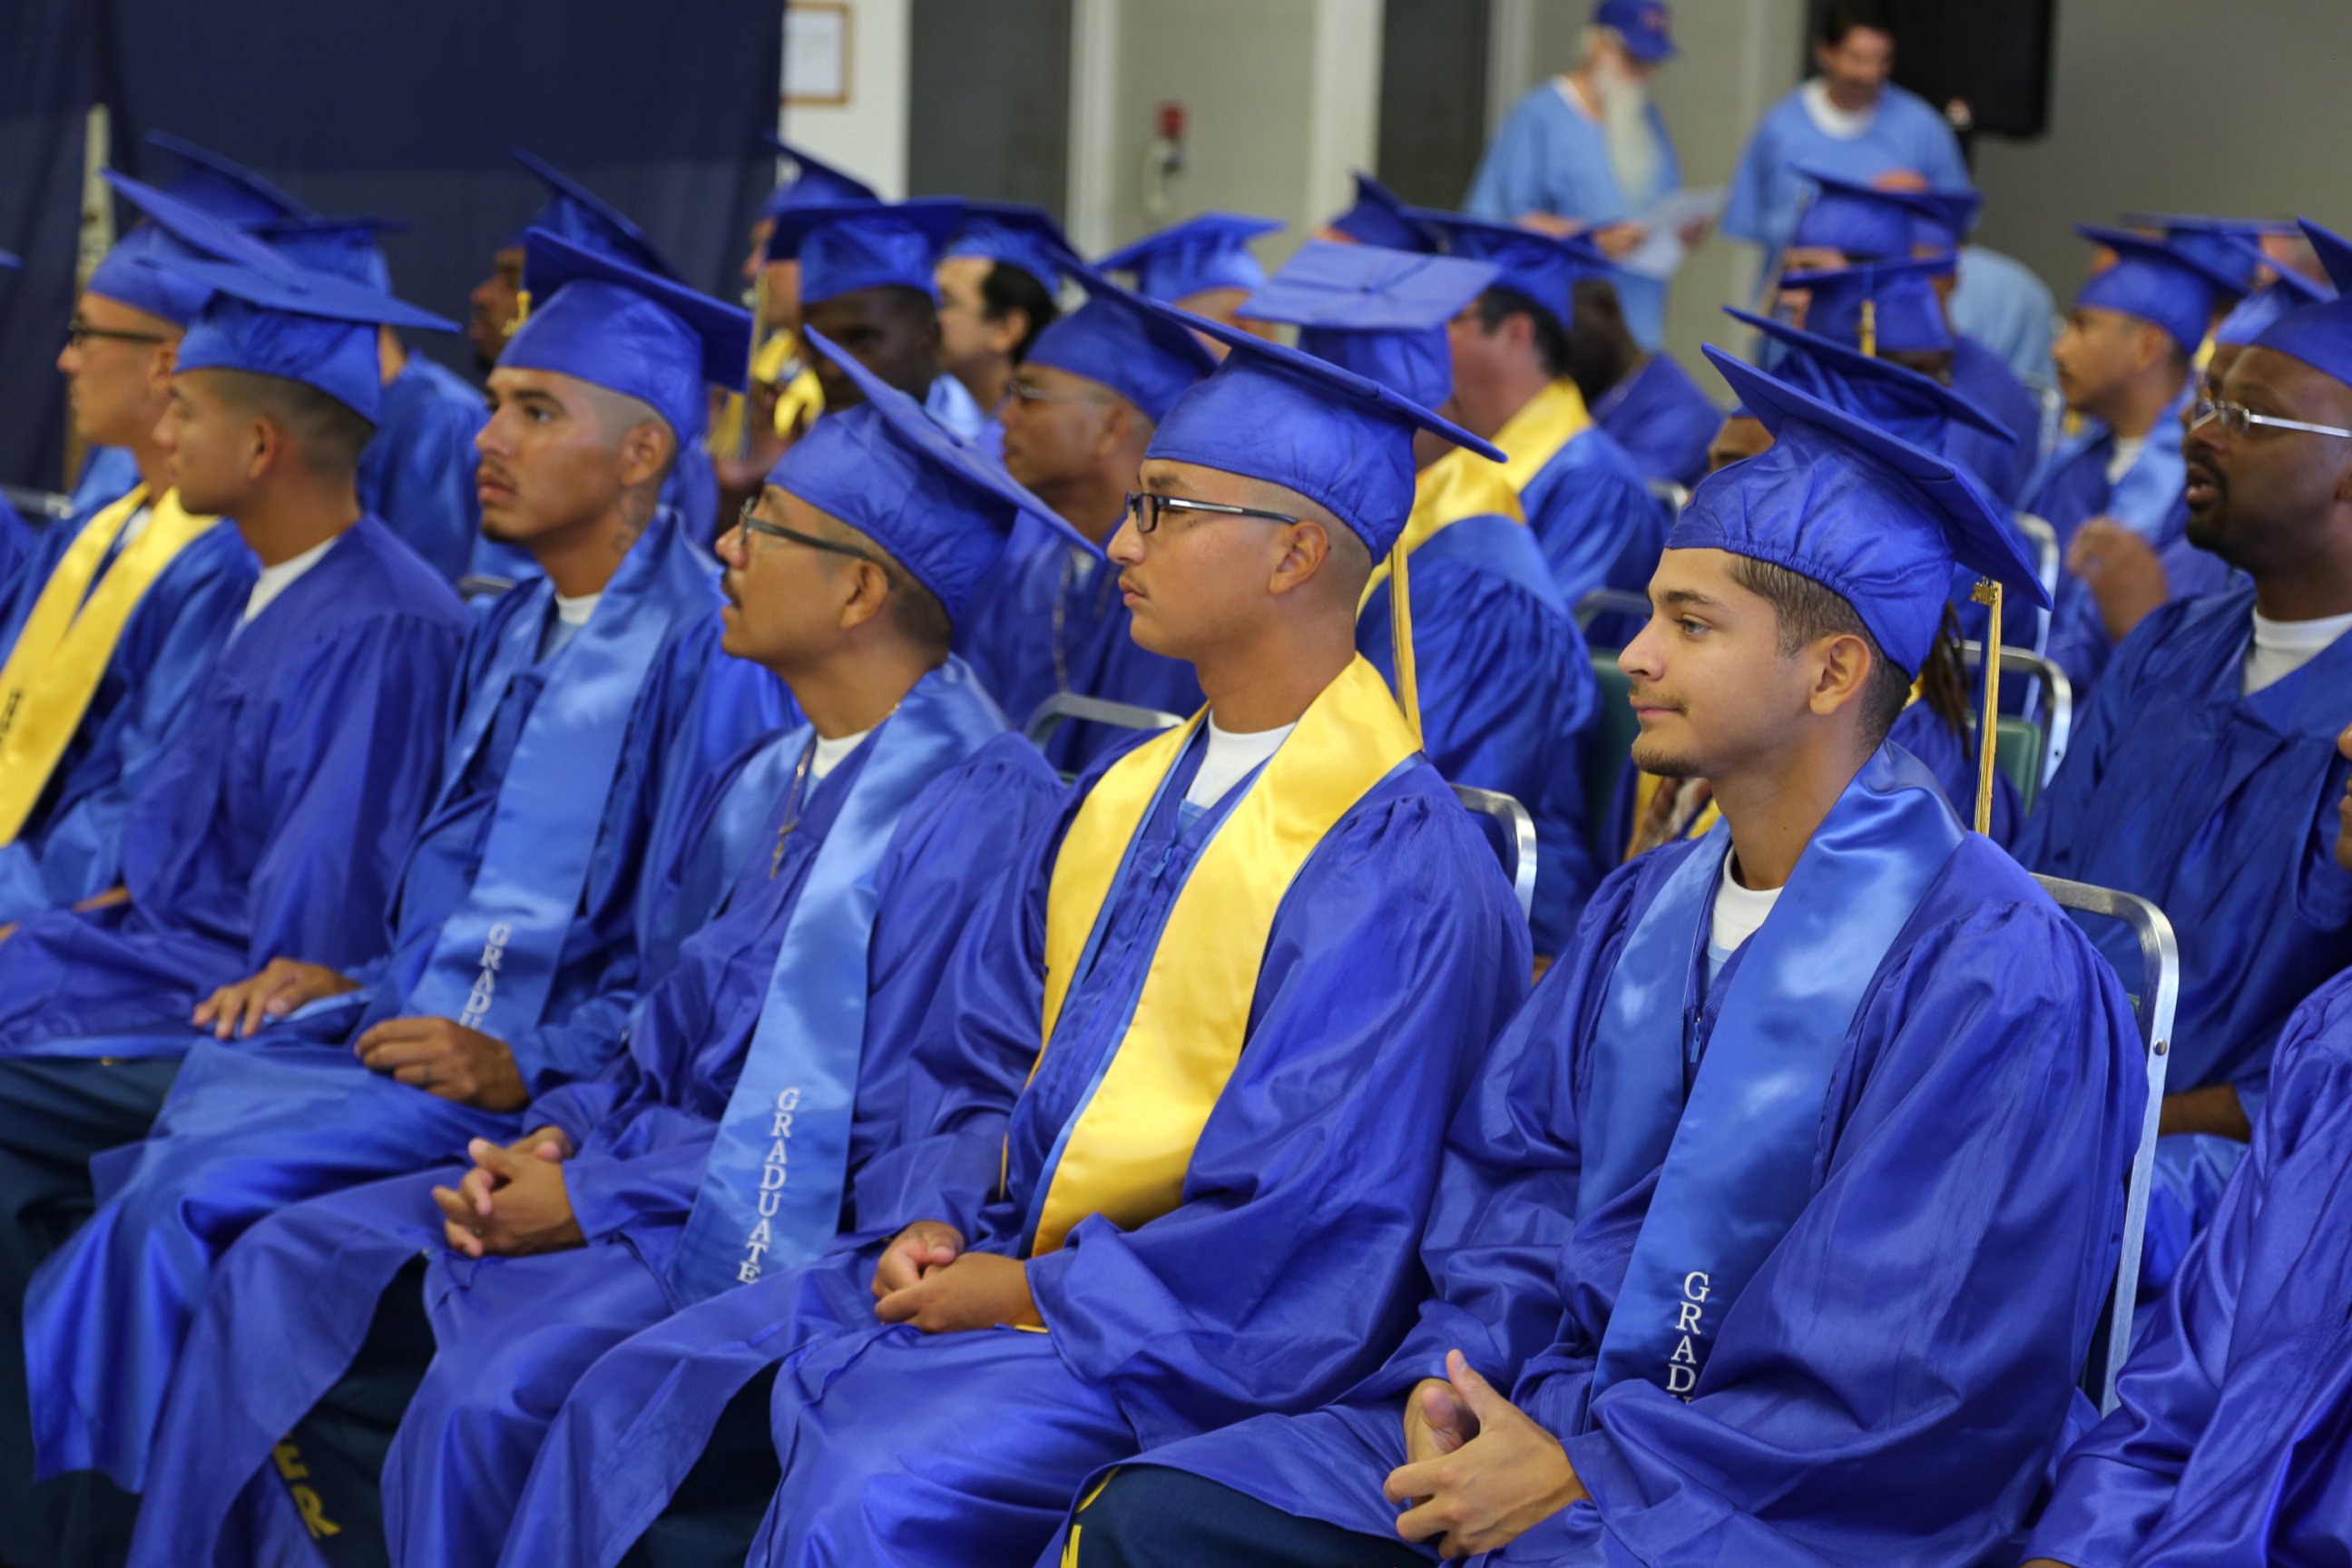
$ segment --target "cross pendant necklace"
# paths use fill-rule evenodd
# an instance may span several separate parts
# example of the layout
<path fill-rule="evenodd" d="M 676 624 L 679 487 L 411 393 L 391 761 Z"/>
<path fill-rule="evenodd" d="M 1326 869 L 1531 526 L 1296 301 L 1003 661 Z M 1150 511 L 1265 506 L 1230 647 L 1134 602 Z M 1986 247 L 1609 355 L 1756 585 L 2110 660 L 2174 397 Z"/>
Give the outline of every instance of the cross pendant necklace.
<path fill-rule="evenodd" d="M 779 874 L 789 838 L 801 821 L 803 787 L 815 753 L 816 741 L 813 738 L 803 752 L 795 770 L 784 821 L 778 830 L 769 873 L 772 881 Z"/>

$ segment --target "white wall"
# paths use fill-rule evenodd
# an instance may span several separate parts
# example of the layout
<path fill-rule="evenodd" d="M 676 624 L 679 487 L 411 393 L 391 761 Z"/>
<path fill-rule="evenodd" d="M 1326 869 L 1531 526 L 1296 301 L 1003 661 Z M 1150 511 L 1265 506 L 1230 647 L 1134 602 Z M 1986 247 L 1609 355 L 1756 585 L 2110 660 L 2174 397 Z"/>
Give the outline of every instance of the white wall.
<path fill-rule="evenodd" d="M 897 199 L 905 195 L 908 160 L 908 0 L 846 0 L 850 14 L 851 91 L 846 105 L 790 104 L 782 109 L 779 132 L 788 140 L 874 185 L 884 197 Z"/>

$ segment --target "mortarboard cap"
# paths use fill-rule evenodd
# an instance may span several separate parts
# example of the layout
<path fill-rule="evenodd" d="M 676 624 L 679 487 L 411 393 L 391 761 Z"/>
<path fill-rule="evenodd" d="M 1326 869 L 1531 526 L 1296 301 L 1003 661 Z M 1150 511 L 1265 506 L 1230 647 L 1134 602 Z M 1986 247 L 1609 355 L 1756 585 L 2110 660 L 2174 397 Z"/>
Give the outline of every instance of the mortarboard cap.
<path fill-rule="evenodd" d="M 1671 37 L 1669 7 L 1662 0 L 1600 0 L 1593 11 L 1592 25 L 1615 30 L 1624 41 L 1626 52 L 1638 60 L 1654 64 L 1670 58 L 1676 52 Z"/>
<path fill-rule="evenodd" d="M 1963 244 L 1982 205 L 1982 197 L 1976 190 L 1963 189 L 1933 189 L 1914 193 L 1914 199 L 1924 204 L 1926 210 L 1916 219 L 1912 237 L 1913 246 L 1938 251 L 1956 250 Z"/>
<path fill-rule="evenodd" d="M 997 561 L 1024 517 L 1047 528 L 1061 539 L 1098 555 L 1099 549 L 1011 478 L 1000 464 L 941 428 L 915 400 L 884 383 L 819 331 L 808 330 L 807 341 L 860 386 L 865 401 L 818 421 L 783 455 L 766 479 L 873 540 L 940 600 L 952 622 L 961 620 L 975 589 Z"/>
<path fill-rule="evenodd" d="M 1943 211 L 1924 193 L 1887 190 L 1816 168 L 1800 165 L 1797 172 L 1816 186 L 1813 199 L 1799 216 L 1787 246 L 1836 250 L 1853 260 L 1883 260 L 1908 258 L 1919 224 L 1937 220 Z"/>
<path fill-rule="evenodd" d="M 1956 258 L 1947 256 L 1863 264 L 1824 271 L 1788 273 L 1780 279 L 1784 287 L 1810 291 L 1805 331 L 1874 353 L 1932 353 L 1950 350 L 1954 344 L 1933 280 L 1952 275 Z"/>
<path fill-rule="evenodd" d="M 920 200 L 897 203 L 875 201 L 821 202 L 789 207 L 777 214 L 766 252 L 770 261 L 796 258 L 802 263 L 801 295 L 804 306 L 869 288 L 896 287 L 916 289 L 937 302 L 935 268 L 945 242 L 960 219 L 963 204 L 951 200 Z"/>
<path fill-rule="evenodd" d="M 2230 278 L 2185 255 L 2169 243 L 2130 231 L 2089 225 L 2076 225 L 2077 234 L 2116 253 L 2116 263 L 2093 275 L 2075 294 L 2074 306 L 2110 310 L 2156 325 L 2175 340 L 2185 353 L 2195 353 L 2205 338 L 2218 300 L 2241 292 Z"/>
<path fill-rule="evenodd" d="M 1376 560 L 1388 554 L 1404 528 L 1418 483 L 1412 440 L 1415 429 L 1430 431 L 1492 460 L 1504 460 L 1500 451 L 1462 427 L 1375 381 L 1315 357 L 1171 307 L 1154 304 L 1173 321 L 1225 343 L 1231 350 L 1214 373 L 1182 395 L 1159 425 L 1145 457 L 1213 468 L 1290 489 L 1325 507 L 1364 541 Z"/>
<path fill-rule="evenodd" d="M 1058 294 L 1067 261 L 1074 258 L 1074 250 L 1055 221 L 1044 209 L 1028 205 L 973 202 L 965 205 L 962 219 L 946 246 L 947 256 L 980 256 L 1013 268 L 1034 279 L 1049 296 Z"/>
<path fill-rule="evenodd" d="M 1772 371 L 1780 379 L 1920 447 L 1942 453 L 1950 426 L 1965 424 L 2005 445 L 2014 446 L 2016 434 L 1979 405 L 1950 387 L 1889 360 L 1865 355 L 1852 346 L 1731 306 L 1724 313 L 1756 330 L 1787 351 Z"/>
<path fill-rule="evenodd" d="M 148 221 L 129 229 L 91 272 L 87 290 L 184 327 L 194 320 L 212 293 L 210 287 L 146 263 L 167 258 L 221 260 L 268 270 L 287 271 L 293 264 L 257 238 L 199 205 L 112 170 L 102 170 L 101 178 Z"/>
<path fill-rule="evenodd" d="M 525 283 L 537 303 L 499 355 L 499 366 L 556 372 L 638 399 L 651 405 L 671 427 L 682 447 L 698 437 L 706 422 L 708 384 L 740 390 L 745 384 L 751 325 L 748 313 L 609 255 L 534 228 L 525 234 Z"/>
<path fill-rule="evenodd" d="M 1667 549 L 1710 548 L 1774 563 L 1826 586 L 1849 601 L 1889 658 L 1907 672 L 1918 672 L 1938 634 L 1956 565 L 1992 578 L 2040 606 L 2051 602 L 2004 509 L 1965 469 L 1708 345 L 1703 350 L 1750 412 L 1776 437 L 1772 448 L 1701 480 L 1668 534 Z"/>
<path fill-rule="evenodd" d="M 1088 268 L 1073 264 L 1071 270 L 1088 291 L 1086 303 L 1044 328 L 1032 345 L 1024 363 L 1055 369 L 1098 383 L 1118 395 L 1156 424 L 1181 395 L 1214 369 L 1217 360 L 1191 331 Z"/>
<path fill-rule="evenodd" d="M 2270 326 L 2293 310 L 2335 298 L 2333 289 L 2292 268 L 2275 265 L 2256 242 L 2239 234 L 2224 236 L 2226 242 L 2260 265 L 2271 268 L 2273 280 L 2256 289 L 2230 310 L 2212 333 L 2216 344 L 2247 345 L 2255 342 Z"/>
<path fill-rule="evenodd" d="M 382 388 L 377 328 L 382 325 L 455 332 L 457 325 L 350 279 L 301 270 L 279 259 L 275 271 L 217 261 L 157 256 L 144 265 L 173 271 L 207 288 L 212 295 L 188 329 L 177 353 L 176 370 L 230 369 L 294 380 L 331 396 L 373 424 L 379 416 Z"/>
<path fill-rule="evenodd" d="M 403 220 L 373 216 L 310 216 L 281 219 L 250 227 L 249 231 L 306 269 L 351 279 L 388 293 L 392 289 L 390 268 L 378 239 L 382 234 L 406 230 L 410 226 Z"/>
<path fill-rule="evenodd" d="M 2352 384 L 2352 243 L 2306 219 L 2301 224 L 2339 293 L 2336 298 L 2305 306 L 2283 316 L 2255 338 L 2253 346 L 2291 356 L 2339 381 Z"/>
<path fill-rule="evenodd" d="M 766 141 L 777 153 L 793 162 L 796 169 L 792 177 L 780 183 L 762 204 L 761 217 L 772 218 L 789 207 L 822 202 L 831 203 L 880 200 L 878 194 L 872 186 L 795 147 L 771 131 L 762 132 Z"/>
<path fill-rule="evenodd" d="M 1422 255 L 1366 245 L 1309 241 L 1265 285 L 1251 294 L 1237 312 L 1252 319 L 1297 325 L 1299 350 L 1366 377 L 1427 408 L 1444 403 L 1453 391 L 1452 353 L 1445 325 L 1494 279 L 1499 270 L 1494 263 L 1454 257 Z"/>
<path fill-rule="evenodd" d="M 2300 236 L 2293 221 L 2231 218 L 2195 215 L 2127 214 L 2119 221 L 2127 227 L 2158 229 L 2174 250 L 2230 282 L 2234 291 L 2242 294 L 2253 289 L 2260 268 L 2265 262 L 2259 249 L 2259 239 L 2267 235 Z M 2250 259 L 2240 240 L 2256 247 Z"/>
<path fill-rule="evenodd" d="M 677 270 L 664 258 L 643 230 L 617 208 L 527 149 L 514 146 L 509 154 L 545 185 L 549 197 L 537 213 L 499 247 L 502 249 L 523 247 L 528 228 L 541 229 L 583 247 L 603 252 L 642 271 L 675 279 Z"/>
<path fill-rule="evenodd" d="M 150 132 L 144 139 L 148 145 L 179 159 L 181 164 L 169 179 L 155 183 L 167 194 L 225 221 L 245 226 L 309 213 L 305 205 L 255 172 L 208 149 L 166 132 Z"/>
<path fill-rule="evenodd" d="M 1435 253 L 1444 247 L 1444 236 L 1434 226 L 1415 216 L 1404 201 L 1373 177 L 1360 171 L 1354 173 L 1355 203 L 1326 226 L 1360 243 L 1415 253 Z"/>
<path fill-rule="evenodd" d="M 1101 258 L 1094 265 L 1101 272 L 1130 272 L 1136 276 L 1136 292 L 1150 300 L 1171 303 L 1215 288 L 1255 289 L 1266 279 L 1264 268 L 1248 248 L 1250 241 L 1285 226 L 1278 221 L 1229 213 L 1206 213 L 1145 237 Z"/>
<path fill-rule="evenodd" d="M 1586 279 L 1612 279 L 1616 270 L 1602 253 L 1583 237 L 1554 237 L 1512 224 L 1492 222 L 1456 214 L 1413 208 L 1413 216 L 1436 226 L 1446 237 L 1450 255 L 1494 263 L 1499 270 L 1491 286 L 1507 289 L 1547 312 L 1565 332 L 1572 329 L 1574 285 Z"/>

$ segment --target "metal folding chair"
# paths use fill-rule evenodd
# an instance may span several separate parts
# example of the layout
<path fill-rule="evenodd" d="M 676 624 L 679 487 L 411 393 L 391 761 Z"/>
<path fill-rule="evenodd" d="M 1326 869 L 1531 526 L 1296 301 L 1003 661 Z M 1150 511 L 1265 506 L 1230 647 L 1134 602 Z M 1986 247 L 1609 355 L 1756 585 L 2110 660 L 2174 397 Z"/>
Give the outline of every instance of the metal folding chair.
<path fill-rule="evenodd" d="M 2082 1386 L 2104 1415 L 2114 1407 L 2116 1382 L 2130 1347 L 2145 1226 L 2180 973 L 2179 952 L 2171 923 L 2158 906 L 2135 895 L 2037 874 L 2035 879 L 2063 910 L 2122 921 L 2137 936 L 2143 967 L 2132 1000 L 2146 1053 L 2147 1102 L 2127 1180 L 2122 1244 L 2116 1272 L 2082 1377 Z"/>
<path fill-rule="evenodd" d="M 1690 492 L 1688 489 L 1678 482 L 1666 479 L 1652 479 L 1645 482 L 1651 493 L 1667 505 L 1671 515 L 1677 516 L 1687 503 Z"/>
<path fill-rule="evenodd" d="M 515 580 L 490 575 L 468 574 L 461 577 L 456 584 L 457 593 L 467 602 L 495 597 L 503 594 L 515 585 Z"/>
<path fill-rule="evenodd" d="M 2014 523 L 2034 551 L 2036 577 L 2054 603 L 2063 560 L 2055 527 L 2038 516 L 2021 512 L 2013 515 Z M 2033 613 L 2032 652 L 2046 654 L 2053 612 L 2037 607 Z"/>
<path fill-rule="evenodd" d="M 1572 612 L 1580 633 L 1588 631 L 1602 616 L 1620 615 L 1633 616 L 1645 621 L 1651 613 L 1649 602 L 1644 595 L 1628 590 L 1606 588 L 1596 588 L 1587 592 L 1577 601 Z"/>
<path fill-rule="evenodd" d="M 2047 658 L 2027 650 L 2003 647 L 2000 668 L 2004 678 L 2021 677 L 2034 682 L 2042 698 L 2023 714 L 2000 714 L 1997 720 L 1996 762 L 2019 791 L 2021 810 L 2031 811 L 2040 791 L 2053 778 L 2066 752 L 2071 737 L 2073 700 L 2071 682 L 2062 668 Z M 1970 672 L 1981 671 L 1983 645 L 1972 640 L 1962 643 L 1962 662 Z"/>
<path fill-rule="evenodd" d="M 70 516 L 73 509 L 69 497 L 53 492 L 9 484 L 0 484 L 0 496 L 29 523 L 37 528 Z"/>

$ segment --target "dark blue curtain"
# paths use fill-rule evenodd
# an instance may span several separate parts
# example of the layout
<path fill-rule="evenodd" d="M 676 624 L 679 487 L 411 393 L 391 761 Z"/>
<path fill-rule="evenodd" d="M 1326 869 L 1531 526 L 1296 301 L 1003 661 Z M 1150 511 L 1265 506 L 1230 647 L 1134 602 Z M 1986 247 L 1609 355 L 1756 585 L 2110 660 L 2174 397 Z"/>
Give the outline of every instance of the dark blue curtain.
<path fill-rule="evenodd" d="M 15 286 L 0 280 L 0 405 L 16 415 L 0 430 L 0 479 L 53 481 L 62 436 L 53 359 L 68 307 L 82 110 L 94 96 L 110 108 L 113 162 L 133 174 L 157 174 L 163 161 L 142 145 L 146 131 L 171 130 L 247 163 L 319 211 L 400 216 L 415 226 L 385 243 L 400 294 L 461 324 L 492 250 L 538 206 L 541 187 L 506 156 L 510 144 L 529 145 L 634 216 L 689 282 L 733 299 L 748 226 L 772 181 L 773 163 L 757 133 L 775 121 L 782 0 L 701 0 L 684 7 L 632 0 L 575 0 L 530 6 L 480 0 L 0 0 L 0 249 L 44 242 Z M 413 334 L 410 346 L 470 370 L 464 339 Z M 47 170 L 39 191 L 18 194 L 18 169 Z M 20 16 L 34 23 L 26 47 L 16 47 Z"/>

